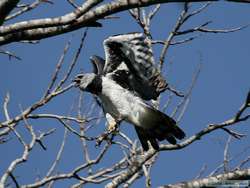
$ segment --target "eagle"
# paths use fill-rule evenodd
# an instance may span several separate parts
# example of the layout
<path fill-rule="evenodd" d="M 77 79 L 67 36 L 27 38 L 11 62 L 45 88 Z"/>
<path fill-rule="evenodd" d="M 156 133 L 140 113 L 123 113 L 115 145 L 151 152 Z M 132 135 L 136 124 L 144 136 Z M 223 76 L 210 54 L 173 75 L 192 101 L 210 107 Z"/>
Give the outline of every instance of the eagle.
<path fill-rule="evenodd" d="M 167 140 L 170 144 L 176 144 L 176 139 L 183 139 L 185 135 L 184 131 L 178 127 L 175 120 L 152 106 L 148 101 L 157 99 L 160 94 L 167 89 L 168 85 L 158 69 L 156 68 L 152 51 L 150 47 L 149 39 L 146 38 L 143 33 L 129 33 L 127 34 L 115 35 L 105 39 L 103 43 L 105 54 L 105 61 L 102 57 L 96 56 L 92 56 L 90 59 L 93 64 L 94 69 L 93 73 L 78 74 L 73 81 L 76 87 L 78 87 L 83 91 L 90 92 L 97 98 L 100 103 L 108 123 L 108 130 L 112 131 L 116 129 L 123 120 L 133 125 L 140 141 L 144 151 L 146 151 L 152 146 L 155 150 L 159 150 L 159 141 Z"/>

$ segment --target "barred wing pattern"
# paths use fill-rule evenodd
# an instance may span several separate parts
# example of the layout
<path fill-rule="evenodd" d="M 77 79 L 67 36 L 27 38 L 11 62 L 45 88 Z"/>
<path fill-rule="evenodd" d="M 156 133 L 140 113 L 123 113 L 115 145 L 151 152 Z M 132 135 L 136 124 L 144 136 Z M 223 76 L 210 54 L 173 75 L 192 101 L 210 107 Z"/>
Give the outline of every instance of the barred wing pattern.
<path fill-rule="evenodd" d="M 157 150 L 159 149 L 158 141 L 161 141 L 165 139 L 172 144 L 176 144 L 177 140 L 185 137 L 185 133 L 176 125 L 176 121 L 170 117 L 147 104 L 144 100 L 156 99 L 162 91 L 163 92 L 167 87 L 167 84 L 156 67 L 154 61 L 153 54 L 148 42 L 142 33 L 130 33 L 128 34 L 118 35 L 107 38 L 104 42 L 105 56 L 106 54 L 105 60 L 98 56 L 92 56 L 91 61 L 94 67 L 94 73 L 90 74 L 81 75 L 76 78 L 75 81 L 82 90 L 91 92 L 99 97 L 104 112 L 111 117 L 106 120 L 118 123 L 123 120 L 133 124 L 143 148 L 146 152 L 149 148 L 149 143 L 151 143 L 152 147 Z"/>
<path fill-rule="evenodd" d="M 142 33 L 128 33 L 130 34 L 117 35 L 107 38 L 104 42 L 104 47 L 105 51 L 106 59 L 105 65 L 103 71 L 104 74 L 113 73 L 113 75 L 117 81 L 122 80 L 127 80 L 127 88 L 136 92 L 142 99 L 147 100 L 156 99 L 160 93 L 166 90 L 167 84 L 155 66 L 152 50 L 150 49 L 149 44 L 147 40 Z M 124 78 L 125 75 L 128 78 Z"/>

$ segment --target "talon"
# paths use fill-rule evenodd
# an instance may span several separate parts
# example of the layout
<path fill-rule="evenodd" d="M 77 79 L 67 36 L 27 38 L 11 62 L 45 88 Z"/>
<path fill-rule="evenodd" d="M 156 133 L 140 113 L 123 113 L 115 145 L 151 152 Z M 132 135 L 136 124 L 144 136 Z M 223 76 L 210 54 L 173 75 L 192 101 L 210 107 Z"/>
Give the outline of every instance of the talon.
<path fill-rule="evenodd" d="M 101 135 L 96 141 L 95 147 L 99 147 L 104 139 L 105 138 Z"/>
<path fill-rule="evenodd" d="M 97 139 L 96 144 L 95 142 L 95 147 L 99 147 L 101 145 L 102 141 L 101 139 Z"/>
<path fill-rule="evenodd" d="M 113 122 L 107 126 L 109 127 L 107 128 L 109 133 L 110 133 L 114 132 L 117 128 L 117 123 Z"/>
<path fill-rule="evenodd" d="M 108 142 L 110 144 L 112 144 L 112 139 L 113 141 L 114 136 L 117 132 L 118 128 L 118 124 L 114 121 L 112 121 L 112 122 L 108 124 L 107 129 L 107 131 L 106 131 L 97 138 L 95 146 L 97 147 L 101 145 L 101 144 L 104 140 Z M 111 136 L 110 138 L 108 137 Z"/>
<path fill-rule="evenodd" d="M 99 147 L 104 140 L 108 140 L 108 137 L 109 133 L 104 133 L 102 134 L 97 138 L 95 146 L 98 147 Z"/>

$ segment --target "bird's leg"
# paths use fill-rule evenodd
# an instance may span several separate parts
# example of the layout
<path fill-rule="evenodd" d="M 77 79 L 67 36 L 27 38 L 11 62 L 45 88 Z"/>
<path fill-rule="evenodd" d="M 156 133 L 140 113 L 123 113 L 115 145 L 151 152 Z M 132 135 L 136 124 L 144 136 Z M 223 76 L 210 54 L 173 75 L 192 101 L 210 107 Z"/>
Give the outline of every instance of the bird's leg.
<path fill-rule="evenodd" d="M 110 122 L 112 123 L 108 123 L 108 125 L 107 129 L 108 133 L 112 133 L 116 131 L 118 127 L 116 122 Z"/>
<path fill-rule="evenodd" d="M 116 132 L 118 131 L 118 127 L 120 120 L 119 122 L 114 119 L 109 113 L 106 113 L 106 117 L 108 125 L 107 127 L 107 131 L 106 131 L 100 136 L 99 137 L 97 140 L 96 145 L 99 146 L 103 140 L 107 140 L 108 142 L 112 143 L 112 141 Z M 107 137 L 111 134 L 111 138 Z"/>
<path fill-rule="evenodd" d="M 108 122 L 108 127 L 107 128 L 108 134 L 114 133 L 117 129 L 118 128 L 118 124 L 116 120 L 109 114 L 107 112 L 106 117 L 106 118 Z"/>

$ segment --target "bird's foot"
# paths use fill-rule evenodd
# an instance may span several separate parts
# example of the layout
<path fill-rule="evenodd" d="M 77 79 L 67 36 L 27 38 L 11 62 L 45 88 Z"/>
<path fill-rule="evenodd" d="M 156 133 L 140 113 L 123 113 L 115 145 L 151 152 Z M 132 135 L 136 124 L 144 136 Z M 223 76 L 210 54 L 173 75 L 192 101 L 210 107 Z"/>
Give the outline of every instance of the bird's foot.
<path fill-rule="evenodd" d="M 107 130 L 108 131 L 106 131 L 98 137 L 96 142 L 96 146 L 100 146 L 101 143 L 105 140 L 110 144 L 112 144 L 113 139 L 116 134 L 119 130 L 118 129 L 118 124 L 116 123 L 112 123 L 108 125 Z"/>
<path fill-rule="evenodd" d="M 103 141 L 104 140 L 108 140 L 108 135 L 104 133 L 99 136 L 98 137 L 96 141 L 96 142 L 95 146 L 98 147 L 100 146 Z"/>
<path fill-rule="evenodd" d="M 108 126 L 107 130 L 109 134 L 116 132 L 118 128 L 118 126 L 116 122 L 111 122 L 113 123 L 108 124 Z"/>

